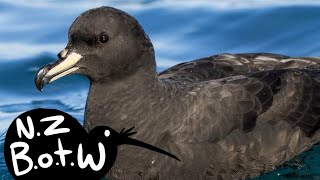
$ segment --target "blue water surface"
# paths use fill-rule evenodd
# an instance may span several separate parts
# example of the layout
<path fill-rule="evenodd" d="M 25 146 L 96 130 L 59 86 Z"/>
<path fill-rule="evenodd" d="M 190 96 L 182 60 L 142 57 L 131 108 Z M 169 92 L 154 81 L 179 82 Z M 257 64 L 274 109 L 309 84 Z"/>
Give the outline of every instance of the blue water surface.
<path fill-rule="evenodd" d="M 35 72 L 43 65 L 55 60 L 56 54 L 66 46 L 68 28 L 75 18 L 83 11 L 104 5 L 120 8 L 136 17 L 152 40 L 155 46 L 157 63 L 159 71 L 178 63 L 219 53 L 266 52 L 278 53 L 293 56 L 320 56 L 320 4 L 313 1 L 261 1 L 257 0 L 237 1 L 233 0 L 219 1 L 211 0 L 197 1 L 142 0 L 132 1 L 70 0 L 66 1 L 62 0 L 49 1 L 39 0 L 0 0 L 0 134 L 4 134 L 11 121 L 22 112 L 39 107 L 44 108 L 54 108 L 70 113 L 82 122 L 86 98 L 89 84 L 87 79 L 78 75 L 74 75 L 60 79 L 45 87 L 41 94 L 34 85 Z M 256 179 L 320 179 L 320 147 L 316 146 L 311 150 L 294 159 L 291 163 Z M 3 149 L 4 135 L 0 139 L 0 179 L 12 179 L 6 168 L 3 156 Z"/>

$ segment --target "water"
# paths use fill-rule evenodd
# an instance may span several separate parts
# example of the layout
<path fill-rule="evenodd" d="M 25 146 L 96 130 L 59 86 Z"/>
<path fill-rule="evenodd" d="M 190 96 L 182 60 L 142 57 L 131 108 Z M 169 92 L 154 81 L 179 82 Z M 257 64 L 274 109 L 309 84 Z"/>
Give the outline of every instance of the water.
<path fill-rule="evenodd" d="M 149 35 L 155 46 L 158 69 L 160 71 L 180 62 L 224 52 L 234 53 L 247 52 L 269 52 L 285 54 L 293 56 L 320 56 L 320 25 L 319 21 L 320 13 L 320 2 L 306 0 L 302 1 L 291 1 L 287 0 L 271 1 L 252 0 L 242 1 L 235 0 L 223 1 L 155 1 L 111 1 L 83 0 L 77 1 L 73 0 L 67 1 L 60 0 L 52 1 L 30 0 L 0 0 L 0 134 L 5 132 L 11 122 L 18 114 L 37 107 L 58 109 L 70 113 L 82 122 L 88 87 L 88 79 L 76 75 L 63 78 L 45 87 L 42 93 L 38 92 L 34 84 L 34 78 L 36 70 L 43 65 L 54 60 L 57 53 L 65 47 L 67 40 L 67 34 L 68 28 L 74 19 L 82 12 L 88 9 L 105 5 L 116 7 L 128 12 L 136 17 Z M 320 149 L 317 145 L 313 150 L 303 154 L 287 167 L 283 167 L 256 179 L 320 179 L 319 155 Z M 10 179 L 10 175 L 6 169 L 2 151 L 4 135 L 0 137 L 0 179 Z M 299 174 L 291 174 L 293 168 Z"/>

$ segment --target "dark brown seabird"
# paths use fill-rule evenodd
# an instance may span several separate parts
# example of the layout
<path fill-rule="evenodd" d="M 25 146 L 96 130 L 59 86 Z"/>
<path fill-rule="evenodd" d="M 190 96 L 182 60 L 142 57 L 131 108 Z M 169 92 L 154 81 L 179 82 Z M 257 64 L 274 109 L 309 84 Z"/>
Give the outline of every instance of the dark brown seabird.
<path fill-rule="evenodd" d="M 69 42 L 65 49 L 58 54 L 59 60 L 40 69 L 36 78 L 36 85 L 40 90 L 45 85 L 65 75 L 76 73 L 87 76 L 90 80 L 90 90 L 87 101 L 85 115 L 85 129 L 90 130 L 99 125 L 107 125 L 118 131 L 124 128 L 135 126 L 140 133 L 136 138 L 159 147 L 176 155 L 182 162 L 150 151 L 131 146 L 120 148 L 116 163 L 106 176 L 110 179 L 154 179 L 177 180 L 224 179 L 243 179 L 257 176 L 273 169 L 293 157 L 309 148 L 320 139 L 319 129 L 320 125 L 320 77 L 319 72 L 320 58 L 290 57 L 283 55 L 263 53 L 237 54 L 220 54 L 179 64 L 157 74 L 154 51 L 151 41 L 137 21 L 125 12 L 109 7 L 101 7 L 82 13 L 74 22 L 69 31 Z"/>

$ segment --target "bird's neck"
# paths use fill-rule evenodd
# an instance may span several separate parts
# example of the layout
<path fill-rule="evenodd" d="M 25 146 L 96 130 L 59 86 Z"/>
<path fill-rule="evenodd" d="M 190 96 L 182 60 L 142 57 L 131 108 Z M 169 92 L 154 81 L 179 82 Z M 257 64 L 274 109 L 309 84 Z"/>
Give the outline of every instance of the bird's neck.
<path fill-rule="evenodd" d="M 146 111 L 150 110 L 150 107 L 156 105 L 160 98 L 164 92 L 155 70 L 156 69 L 141 69 L 134 74 L 117 80 L 101 82 L 92 82 L 89 93 L 86 107 L 85 118 L 85 127 L 89 130 L 96 126 L 103 125 L 107 125 L 116 130 L 124 128 L 129 128 L 132 126 L 138 126 L 137 122 L 144 123 L 143 119 L 139 120 L 138 118 L 143 118 L 143 114 L 148 114 Z"/>

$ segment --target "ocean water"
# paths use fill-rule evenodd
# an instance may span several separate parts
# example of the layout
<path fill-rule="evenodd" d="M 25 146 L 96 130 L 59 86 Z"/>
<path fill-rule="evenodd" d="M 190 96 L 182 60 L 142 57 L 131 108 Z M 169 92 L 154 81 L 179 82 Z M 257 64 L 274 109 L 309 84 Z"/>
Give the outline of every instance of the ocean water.
<path fill-rule="evenodd" d="M 121 9 L 136 17 L 151 39 L 155 47 L 157 63 L 159 71 L 178 63 L 219 53 L 264 52 L 278 53 L 293 56 L 320 56 L 320 2 L 308 0 L 270 0 L 266 1 L 256 0 L 227 0 L 223 1 L 211 0 L 178 1 L 168 0 L 137 0 L 133 1 L 71 0 L 66 1 L 60 0 L 0 0 L 0 135 L 0 179 L 12 179 L 6 168 L 3 156 L 3 144 L 5 132 L 11 122 L 15 117 L 23 112 L 37 107 L 58 109 L 70 113 L 82 122 L 86 98 L 88 90 L 88 80 L 81 76 L 76 75 L 65 77 L 45 87 L 41 94 L 36 88 L 34 84 L 35 73 L 41 66 L 55 60 L 56 54 L 66 46 L 68 28 L 75 18 L 82 12 L 91 8 L 106 5 Z M 292 160 L 292 162 L 272 172 L 262 176 L 256 179 L 320 179 L 320 147 L 316 146 L 313 149 Z"/>

